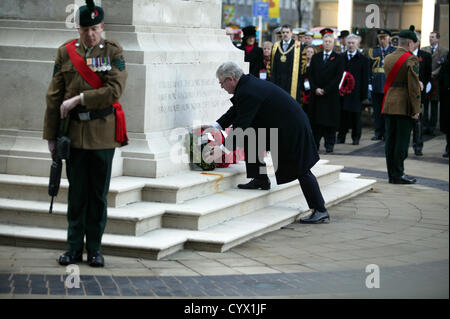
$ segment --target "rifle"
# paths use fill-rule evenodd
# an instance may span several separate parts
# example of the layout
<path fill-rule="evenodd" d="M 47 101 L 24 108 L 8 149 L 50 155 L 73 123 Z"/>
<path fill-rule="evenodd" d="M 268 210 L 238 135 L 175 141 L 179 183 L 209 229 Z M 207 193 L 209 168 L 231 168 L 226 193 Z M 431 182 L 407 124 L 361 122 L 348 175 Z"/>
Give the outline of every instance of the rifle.
<path fill-rule="evenodd" d="M 68 160 L 70 156 L 70 150 L 71 140 L 64 134 L 66 134 L 69 122 L 69 118 L 60 120 L 60 125 L 58 135 L 56 142 L 54 154 L 52 157 L 53 161 L 51 166 L 48 193 L 51 198 L 51 202 L 49 212 L 49 214 L 52 214 L 54 197 L 56 197 L 58 193 L 60 185 L 61 176 L 62 168 L 62 160 Z"/>

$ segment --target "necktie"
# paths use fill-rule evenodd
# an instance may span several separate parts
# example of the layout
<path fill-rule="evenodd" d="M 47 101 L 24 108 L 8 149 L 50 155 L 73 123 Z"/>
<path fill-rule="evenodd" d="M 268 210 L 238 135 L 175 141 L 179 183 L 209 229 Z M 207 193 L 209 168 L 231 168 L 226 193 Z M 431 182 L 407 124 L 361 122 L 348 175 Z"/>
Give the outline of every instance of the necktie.
<path fill-rule="evenodd" d="M 288 48 L 289 43 L 287 42 L 283 42 L 283 51 L 286 51 Z"/>
<path fill-rule="evenodd" d="M 324 63 L 326 63 L 328 59 L 329 55 L 330 54 L 324 54 Z"/>
<path fill-rule="evenodd" d="M 436 53 L 435 52 L 435 47 L 432 47 L 432 54 Z"/>

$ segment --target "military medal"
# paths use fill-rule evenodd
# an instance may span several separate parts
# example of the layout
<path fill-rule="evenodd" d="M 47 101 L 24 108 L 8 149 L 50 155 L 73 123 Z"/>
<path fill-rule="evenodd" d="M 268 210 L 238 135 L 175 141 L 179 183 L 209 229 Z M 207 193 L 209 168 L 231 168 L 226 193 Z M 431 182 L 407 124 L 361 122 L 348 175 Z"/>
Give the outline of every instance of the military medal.
<path fill-rule="evenodd" d="M 110 71 L 112 69 L 111 64 L 110 57 L 108 57 L 107 60 L 107 71 Z"/>
<path fill-rule="evenodd" d="M 102 72 L 106 71 L 107 69 L 106 65 L 106 61 L 105 58 L 102 57 L 101 60 L 101 68 L 100 68 Z"/>

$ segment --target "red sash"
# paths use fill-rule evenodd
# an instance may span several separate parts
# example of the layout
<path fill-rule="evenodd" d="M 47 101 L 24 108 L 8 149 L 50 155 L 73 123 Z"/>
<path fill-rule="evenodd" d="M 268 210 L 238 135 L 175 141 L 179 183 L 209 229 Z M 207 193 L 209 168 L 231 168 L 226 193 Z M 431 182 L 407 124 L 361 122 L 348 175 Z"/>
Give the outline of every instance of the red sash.
<path fill-rule="evenodd" d="M 384 97 L 383 99 L 381 113 L 383 112 L 385 100 L 388 91 L 395 79 L 401 67 L 404 63 L 412 54 L 410 51 L 407 51 L 397 60 L 387 77 L 384 87 Z"/>
<path fill-rule="evenodd" d="M 89 67 L 86 63 L 83 57 L 78 54 L 77 55 L 75 43 L 78 41 L 74 40 L 66 45 L 67 52 L 73 64 L 77 70 L 83 78 L 89 85 L 95 89 L 99 89 L 103 86 L 103 82 L 99 76 L 93 71 Z M 116 124 L 116 141 L 124 145 L 128 145 L 128 139 L 126 129 L 126 125 L 125 114 L 120 103 L 118 101 L 111 105 L 115 108 Z"/>

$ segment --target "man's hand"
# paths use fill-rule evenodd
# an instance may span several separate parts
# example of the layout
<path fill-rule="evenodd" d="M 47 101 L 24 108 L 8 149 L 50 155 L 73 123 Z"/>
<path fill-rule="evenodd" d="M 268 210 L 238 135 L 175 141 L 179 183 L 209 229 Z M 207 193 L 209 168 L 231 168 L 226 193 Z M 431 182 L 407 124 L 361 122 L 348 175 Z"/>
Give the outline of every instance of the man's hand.
<path fill-rule="evenodd" d="M 326 93 L 325 92 L 323 89 L 319 88 L 317 88 L 315 92 L 316 94 L 317 95 L 322 96 Z"/>
<path fill-rule="evenodd" d="M 421 93 L 422 92 L 424 88 L 424 86 L 422 82 L 420 81 L 419 80 L 420 88 Z"/>
<path fill-rule="evenodd" d="M 81 96 L 79 95 L 77 96 L 76 96 L 64 101 L 61 105 L 60 108 L 61 119 L 62 119 L 66 118 L 69 111 L 76 107 L 79 104 L 81 104 Z"/>
<path fill-rule="evenodd" d="M 419 118 L 420 113 L 417 113 L 413 115 L 412 118 L 412 119 L 416 120 L 420 119 Z"/>
<path fill-rule="evenodd" d="M 53 159 L 55 154 L 56 141 L 54 140 L 48 140 L 48 148 L 50 153 L 52 157 Z"/>

